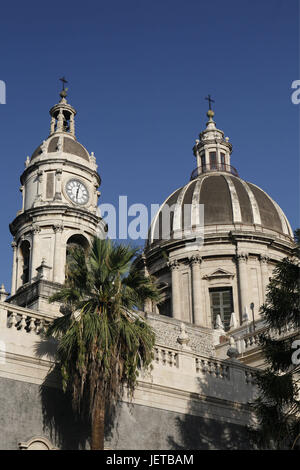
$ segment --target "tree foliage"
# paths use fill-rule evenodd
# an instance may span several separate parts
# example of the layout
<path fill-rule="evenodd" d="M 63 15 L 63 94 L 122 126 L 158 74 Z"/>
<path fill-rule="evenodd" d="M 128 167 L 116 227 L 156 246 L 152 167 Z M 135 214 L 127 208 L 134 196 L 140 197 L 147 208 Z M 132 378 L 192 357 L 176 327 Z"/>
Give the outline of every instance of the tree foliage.
<path fill-rule="evenodd" d="M 125 385 L 132 396 L 140 368 L 148 368 L 152 360 L 152 351 L 155 339 L 153 330 L 138 313 L 146 299 L 159 300 L 158 291 L 152 279 L 143 275 L 132 263 L 138 251 L 128 246 L 114 244 L 112 241 L 95 238 L 90 249 L 86 251 L 79 247 L 73 247 L 68 258 L 66 284 L 49 300 L 64 304 L 66 312 L 63 316 L 55 319 L 48 329 L 47 334 L 58 339 L 57 358 L 61 370 L 63 390 L 71 390 L 74 408 L 77 412 L 90 416 L 92 425 L 92 448 L 103 448 L 105 409 L 114 403 L 122 394 Z M 99 426 L 99 419 L 104 421 Z"/>
<path fill-rule="evenodd" d="M 293 257 L 284 259 L 277 264 L 267 289 L 266 302 L 261 308 L 261 314 L 266 324 L 266 329 L 260 337 L 260 344 L 266 363 L 266 368 L 259 372 L 256 378 L 259 394 L 253 405 L 259 428 L 251 430 L 252 438 L 258 447 L 268 449 L 286 449 L 295 448 L 296 444 L 300 438 L 300 366 L 299 362 L 300 354 L 296 355 L 296 360 L 291 360 L 294 352 L 293 343 L 299 337 L 300 317 L 300 229 L 295 232 L 296 245 Z"/>

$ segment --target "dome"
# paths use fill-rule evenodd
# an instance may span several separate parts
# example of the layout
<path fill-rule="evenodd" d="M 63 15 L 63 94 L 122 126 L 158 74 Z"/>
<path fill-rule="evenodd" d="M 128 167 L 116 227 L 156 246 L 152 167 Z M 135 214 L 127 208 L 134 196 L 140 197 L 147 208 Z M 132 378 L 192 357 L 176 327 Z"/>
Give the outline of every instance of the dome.
<path fill-rule="evenodd" d="M 62 151 L 65 153 L 71 154 L 82 158 L 87 161 L 89 161 L 89 155 L 86 149 L 78 142 L 74 138 L 68 137 L 63 137 L 63 142 Z M 53 153 L 58 151 L 58 146 L 59 138 L 58 136 L 54 136 L 46 141 L 46 146 L 45 151 L 48 153 Z M 42 143 L 33 153 L 31 157 L 31 162 L 43 152 L 42 147 Z"/>
<path fill-rule="evenodd" d="M 275 201 L 260 188 L 254 184 L 247 182 L 229 172 L 213 171 L 208 174 L 202 174 L 174 192 L 163 203 L 153 221 L 148 235 L 148 244 L 158 243 L 169 238 L 173 239 L 174 232 L 193 228 L 200 224 L 198 204 L 204 204 L 204 226 L 205 232 L 228 231 L 235 229 L 253 231 L 271 231 L 293 238 L 293 233 L 285 215 Z M 168 214 L 167 225 L 166 218 L 164 214 Z M 170 233 L 170 237 L 165 235 Z"/>

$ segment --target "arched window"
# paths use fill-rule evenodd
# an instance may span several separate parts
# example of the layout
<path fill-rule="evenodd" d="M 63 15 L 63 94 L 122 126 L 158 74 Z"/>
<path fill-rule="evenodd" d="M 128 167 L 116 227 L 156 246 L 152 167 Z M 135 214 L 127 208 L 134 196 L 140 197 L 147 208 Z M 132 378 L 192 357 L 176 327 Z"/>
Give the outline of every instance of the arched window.
<path fill-rule="evenodd" d="M 68 240 L 66 246 L 66 270 L 67 268 L 68 262 L 70 255 L 71 249 L 74 247 L 78 247 L 78 246 L 82 248 L 86 251 L 89 247 L 89 243 L 86 237 L 80 234 L 73 234 Z M 66 278 L 67 276 L 67 269 L 66 271 Z"/>
<path fill-rule="evenodd" d="M 88 249 L 89 245 L 89 243 L 86 237 L 80 234 L 74 234 L 68 239 L 67 244 L 67 250 L 72 246 L 79 246 L 83 248 L 84 250 Z"/>
<path fill-rule="evenodd" d="M 30 243 L 26 240 L 21 243 L 20 250 L 22 266 L 21 269 L 21 280 L 23 285 L 29 282 L 29 275 L 30 255 Z"/>

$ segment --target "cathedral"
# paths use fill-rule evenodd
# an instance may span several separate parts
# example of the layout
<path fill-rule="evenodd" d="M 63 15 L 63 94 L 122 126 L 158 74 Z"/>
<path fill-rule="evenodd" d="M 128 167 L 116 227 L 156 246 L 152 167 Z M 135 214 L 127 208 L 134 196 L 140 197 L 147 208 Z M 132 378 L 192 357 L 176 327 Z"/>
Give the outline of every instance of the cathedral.
<path fill-rule="evenodd" d="M 152 221 L 143 253 L 136 262 L 142 271 L 157 278 L 162 299 L 159 304 L 147 302 L 141 315 L 150 323 L 156 334 L 153 369 L 140 374 L 137 387 L 132 401 L 125 395 L 108 423 L 106 435 L 106 448 L 114 450 L 131 449 L 250 449 L 247 426 L 254 421 L 249 404 L 255 396 L 254 373 L 264 365 L 258 345 L 258 334 L 264 326 L 258 310 L 265 300 L 266 286 L 278 261 L 291 254 L 294 247 L 293 232 L 285 215 L 277 203 L 259 187 L 240 178 L 237 169 L 231 165 L 232 144 L 221 129 L 217 128 L 210 100 L 206 126 L 197 139 L 193 149 L 196 167 L 189 180 L 167 197 Z M 70 402 L 63 393 L 57 375 L 49 372 L 54 361 L 54 343 L 50 340 L 45 341 L 42 333 L 52 320 L 62 314 L 58 303 L 49 304 L 48 299 L 64 283 L 66 262 L 70 246 L 75 244 L 87 248 L 94 235 L 106 237 L 107 227 L 98 207 L 101 181 L 94 155 L 78 142 L 75 130 L 76 110 L 68 103 L 65 89 L 60 92 L 60 101 L 50 109 L 50 133 L 27 159 L 21 178 L 22 206 L 9 226 L 12 237 L 13 258 L 11 293 L 7 293 L 3 285 L 0 291 L 0 418 L 1 428 L 0 449 L 22 450 L 89 449 L 89 427 L 74 420 Z"/>

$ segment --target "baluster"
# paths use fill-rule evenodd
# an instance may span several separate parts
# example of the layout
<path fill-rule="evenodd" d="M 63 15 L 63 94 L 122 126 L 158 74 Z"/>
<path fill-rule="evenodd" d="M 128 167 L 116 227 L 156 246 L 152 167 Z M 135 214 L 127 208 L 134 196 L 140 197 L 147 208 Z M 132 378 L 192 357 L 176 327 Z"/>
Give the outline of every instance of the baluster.
<path fill-rule="evenodd" d="M 29 327 L 29 331 L 30 333 L 34 333 L 36 328 L 35 322 L 35 318 L 33 317 L 30 318 Z"/>
<path fill-rule="evenodd" d="M 178 354 L 176 354 L 178 353 L 174 354 L 174 366 L 177 367 L 178 367 Z"/>
<path fill-rule="evenodd" d="M 161 351 L 162 361 L 163 365 L 167 364 L 166 363 L 166 352 L 163 348 Z"/>
<path fill-rule="evenodd" d="M 39 325 L 39 334 L 42 334 L 44 332 L 45 328 L 45 324 L 44 320 L 41 319 Z"/>
<path fill-rule="evenodd" d="M 8 327 L 11 328 L 16 326 L 17 322 L 17 316 L 15 312 L 11 312 L 11 313 L 8 320 Z"/>
<path fill-rule="evenodd" d="M 159 349 L 157 348 L 155 348 L 155 360 L 158 364 L 159 362 Z"/>
<path fill-rule="evenodd" d="M 21 316 L 21 320 L 19 326 L 19 331 L 20 331 L 25 329 L 27 325 L 26 320 L 26 315 L 24 314 Z"/>

